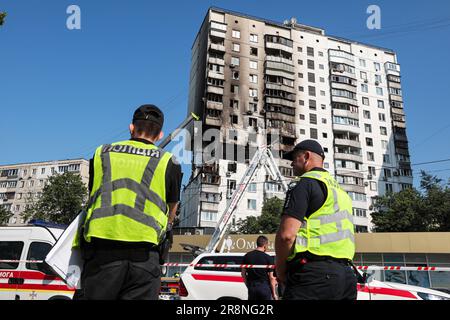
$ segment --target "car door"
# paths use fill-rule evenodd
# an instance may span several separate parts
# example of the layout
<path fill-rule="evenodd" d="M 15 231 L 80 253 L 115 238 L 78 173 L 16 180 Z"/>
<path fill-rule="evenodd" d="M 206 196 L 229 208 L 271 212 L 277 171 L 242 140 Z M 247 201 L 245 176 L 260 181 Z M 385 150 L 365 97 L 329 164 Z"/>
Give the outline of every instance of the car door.
<path fill-rule="evenodd" d="M 0 300 L 16 300 L 17 288 L 21 282 L 20 269 L 19 270 L 20 263 L 19 261 L 21 257 L 24 246 L 24 241 L 9 241 L 0 241 Z"/>

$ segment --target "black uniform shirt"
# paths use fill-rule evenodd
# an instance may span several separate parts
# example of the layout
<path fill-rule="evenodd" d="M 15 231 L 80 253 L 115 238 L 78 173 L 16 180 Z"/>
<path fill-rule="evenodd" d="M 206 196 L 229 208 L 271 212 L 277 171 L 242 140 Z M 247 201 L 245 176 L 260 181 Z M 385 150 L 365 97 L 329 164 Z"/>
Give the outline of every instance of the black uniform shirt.
<path fill-rule="evenodd" d="M 303 222 L 305 217 L 307 218 L 324 204 L 327 197 L 327 188 L 324 183 L 312 178 L 303 178 L 297 182 L 293 182 L 287 193 L 283 211 L 283 215 L 289 215 Z M 326 170 L 322 168 L 316 167 L 313 171 L 322 171 L 326 172 Z"/>
<path fill-rule="evenodd" d="M 273 265 L 274 261 L 272 257 L 264 252 L 258 250 L 254 250 L 249 252 L 244 256 L 242 264 L 263 265 Z M 248 282 L 269 281 L 268 273 L 274 271 L 271 269 L 264 269 L 250 268 L 246 269 L 247 277 Z"/>

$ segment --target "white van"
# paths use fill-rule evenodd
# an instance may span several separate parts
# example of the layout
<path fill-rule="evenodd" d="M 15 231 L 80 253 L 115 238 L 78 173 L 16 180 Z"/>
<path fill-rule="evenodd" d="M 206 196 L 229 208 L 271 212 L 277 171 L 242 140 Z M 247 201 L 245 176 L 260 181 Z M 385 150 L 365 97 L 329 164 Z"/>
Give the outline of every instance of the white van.
<path fill-rule="evenodd" d="M 247 300 L 248 296 L 247 289 L 243 281 L 240 268 L 232 268 L 224 266 L 220 268 L 209 266 L 216 264 L 241 265 L 244 257 L 245 253 L 203 253 L 194 259 L 191 266 L 187 267 L 180 277 L 179 290 L 180 299 L 185 300 Z M 420 287 L 388 282 L 375 281 L 372 277 L 368 277 L 365 283 L 358 284 L 358 300 L 450 300 L 450 295 L 440 291 Z"/>
<path fill-rule="evenodd" d="M 65 229 L 50 227 L 43 225 L 28 225 L 24 226 L 0 227 L 0 300 L 57 300 L 55 299 L 67 300 L 72 299 L 74 293 L 74 289 L 69 288 L 60 277 L 56 276 L 45 263 L 35 263 L 29 261 L 43 261 L 54 244 Z"/>

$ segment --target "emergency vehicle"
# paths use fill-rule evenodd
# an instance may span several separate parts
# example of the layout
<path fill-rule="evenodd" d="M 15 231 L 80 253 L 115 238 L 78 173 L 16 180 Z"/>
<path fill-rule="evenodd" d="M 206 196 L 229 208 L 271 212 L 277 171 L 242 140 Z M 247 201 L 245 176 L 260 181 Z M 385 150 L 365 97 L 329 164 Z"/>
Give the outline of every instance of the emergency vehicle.
<path fill-rule="evenodd" d="M 236 266 L 242 264 L 244 253 L 203 253 L 194 259 L 192 262 L 181 275 L 179 293 L 181 300 L 247 300 L 248 296 L 247 289 L 243 281 L 241 274 L 241 269 Z M 450 295 L 440 291 L 414 286 L 396 283 L 380 281 L 373 279 L 373 274 L 367 278 L 365 283 L 358 283 L 358 300 L 450 300 Z"/>
<path fill-rule="evenodd" d="M 35 224 L 23 226 L 0 227 L 0 300 L 67 300 L 72 299 L 74 293 L 74 289 L 69 288 L 62 279 L 53 272 L 43 261 L 50 250 L 64 230 L 64 226 L 36 223 Z"/>

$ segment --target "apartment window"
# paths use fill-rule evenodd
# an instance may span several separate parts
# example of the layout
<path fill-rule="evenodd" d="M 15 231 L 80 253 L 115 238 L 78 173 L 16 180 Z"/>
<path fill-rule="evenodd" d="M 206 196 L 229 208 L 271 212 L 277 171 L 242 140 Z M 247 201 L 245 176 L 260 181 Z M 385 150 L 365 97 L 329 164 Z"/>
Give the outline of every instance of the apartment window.
<path fill-rule="evenodd" d="M 239 92 L 239 86 L 237 85 L 231 85 L 230 92 L 236 94 L 240 93 Z"/>
<path fill-rule="evenodd" d="M 303 74 L 302 73 L 298 73 L 298 78 L 303 78 Z"/>
<path fill-rule="evenodd" d="M 381 87 L 377 87 L 376 90 L 377 94 L 382 96 L 383 94 L 383 89 Z"/>
<path fill-rule="evenodd" d="M 386 121 L 385 114 L 381 113 L 379 113 L 379 121 L 384 122 Z"/>
<path fill-rule="evenodd" d="M 253 83 L 257 84 L 258 83 L 257 79 L 258 81 L 258 76 L 253 74 L 250 74 L 249 76 L 249 80 L 252 84 Z"/>
<path fill-rule="evenodd" d="M 374 153 L 372 152 L 367 152 L 367 157 L 368 161 L 374 161 Z"/>
<path fill-rule="evenodd" d="M 314 70 L 315 69 L 315 65 L 313 60 L 307 60 L 307 68 L 310 69 Z"/>
<path fill-rule="evenodd" d="M 300 120 L 305 120 L 305 115 L 304 114 L 300 114 L 299 116 Z"/>
<path fill-rule="evenodd" d="M 253 47 L 251 47 L 250 50 L 250 55 L 257 56 L 258 54 L 258 49 Z"/>
<path fill-rule="evenodd" d="M 371 138 L 366 138 L 366 145 L 372 147 L 373 145 L 373 139 Z"/>
<path fill-rule="evenodd" d="M 319 64 L 319 68 L 320 70 L 324 70 L 324 65 L 323 64 Z"/>
<path fill-rule="evenodd" d="M 374 67 L 375 71 L 380 71 L 381 69 L 380 64 L 376 62 L 374 62 Z"/>
<path fill-rule="evenodd" d="M 327 123 L 327 119 L 326 118 L 322 118 L 322 124 L 326 124 Z"/>
<path fill-rule="evenodd" d="M 353 215 L 354 215 L 358 217 L 367 217 L 367 210 L 358 208 L 353 208 Z"/>
<path fill-rule="evenodd" d="M 310 121 L 309 120 L 310 124 L 317 124 L 317 115 L 313 114 L 311 114 L 309 115 Z"/>
<path fill-rule="evenodd" d="M 329 168 L 329 163 L 325 162 L 324 163 L 324 168 L 327 169 Z"/>
<path fill-rule="evenodd" d="M 250 43 L 251 42 L 257 43 L 258 41 L 258 35 L 256 34 L 250 34 L 249 41 L 250 39 Z"/>
<path fill-rule="evenodd" d="M 239 66 L 240 62 L 239 58 L 237 57 L 232 57 L 231 60 L 231 65 L 238 66 Z"/>
<path fill-rule="evenodd" d="M 386 192 L 388 192 L 392 193 L 393 191 L 393 185 L 389 183 L 386 183 Z"/>
<path fill-rule="evenodd" d="M 240 31 L 236 30 L 232 30 L 232 37 L 235 38 L 240 39 Z"/>
<path fill-rule="evenodd" d="M 360 66 L 362 67 L 366 67 L 366 61 L 363 59 L 359 59 Z"/>
<path fill-rule="evenodd" d="M 308 81 L 312 83 L 315 83 L 315 74 L 313 73 L 308 73 Z"/>
<path fill-rule="evenodd" d="M 311 100 L 310 98 L 309 103 L 309 109 L 314 110 L 316 110 L 316 100 Z"/>
<path fill-rule="evenodd" d="M 24 188 L 25 182 L 26 181 L 20 181 L 19 186 L 19 188 Z"/>
<path fill-rule="evenodd" d="M 249 64 L 249 68 L 252 69 L 258 69 L 258 65 L 257 61 L 254 61 L 250 60 Z"/>
<path fill-rule="evenodd" d="M 299 104 L 300 106 L 304 106 L 304 100 L 299 100 Z"/>
<path fill-rule="evenodd" d="M 303 60 L 298 59 L 298 61 L 297 61 L 299 65 L 303 65 Z"/>
<path fill-rule="evenodd" d="M 314 48 L 310 47 L 307 47 L 307 55 L 313 57 L 314 57 Z"/>
<path fill-rule="evenodd" d="M 37 169 L 33 169 L 32 171 L 32 175 L 36 175 L 37 173 Z"/>
<path fill-rule="evenodd" d="M 233 43 L 233 51 L 238 52 L 240 51 L 240 45 L 236 43 Z"/>
<path fill-rule="evenodd" d="M 369 175 L 376 176 L 376 171 L 375 167 L 369 166 L 368 165 L 368 169 Z"/>
<path fill-rule="evenodd" d="M 325 104 L 321 104 L 321 109 L 324 110 L 326 109 L 326 105 Z"/>
<path fill-rule="evenodd" d="M 320 82 L 323 83 L 325 82 L 325 78 L 321 77 L 320 78 Z"/>
<path fill-rule="evenodd" d="M 55 174 L 56 170 L 55 167 L 52 167 L 51 170 L 52 175 Z"/>
<path fill-rule="evenodd" d="M 257 119 L 255 118 L 250 118 L 248 119 L 249 125 L 249 127 L 257 128 Z"/>
<path fill-rule="evenodd" d="M 300 92 L 304 92 L 304 87 L 303 86 L 299 86 L 298 89 Z"/>
<path fill-rule="evenodd" d="M 300 135 L 305 135 L 306 133 L 305 134 L 305 129 L 300 129 Z"/>
<path fill-rule="evenodd" d="M 371 118 L 370 113 L 370 111 L 366 110 L 364 110 L 363 113 L 364 118 L 366 119 L 370 119 Z"/>
<path fill-rule="evenodd" d="M 256 210 L 256 199 L 248 199 L 247 204 L 248 211 L 249 210 Z"/>
<path fill-rule="evenodd" d="M 318 53 L 319 57 L 323 57 L 324 56 L 323 52 L 319 51 Z"/>
<path fill-rule="evenodd" d="M 380 100 L 379 99 L 377 103 L 378 107 L 378 108 L 383 109 L 384 109 L 384 101 Z"/>
<path fill-rule="evenodd" d="M 363 105 L 367 105 L 368 107 L 369 103 L 369 98 L 365 97 L 362 97 L 362 101 Z"/>
<path fill-rule="evenodd" d="M 384 177 L 389 178 L 393 177 L 392 176 L 391 170 L 389 169 L 384 169 Z"/>
<path fill-rule="evenodd" d="M 380 134 L 383 135 L 387 135 L 387 131 L 386 127 L 380 126 Z"/>
<path fill-rule="evenodd" d="M 202 211 L 201 214 L 201 220 L 204 221 L 211 221 L 213 222 L 218 220 L 218 214 L 217 212 L 207 211 Z"/>
<path fill-rule="evenodd" d="M 248 186 L 247 191 L 250 192 L 254 193 L 257 192 L 257 187 L 256 183 L 250 183 Z"/>
<path fill-rule="evenodd" d="M 377 83 L 380 84 L 382 83 L 382 79 L 381 75 L 375 74 L 375 82 L 379 82 Z"/>
<path fill-rule="evenodd" d="M 370 183 L 370 190 L 373 191 L 377 191 L 377 183 L 372 181 Z"/>
<path fill-rule="evenodd" d="M 388 141 L 384 140 L 381 140 L 381 144 L 383 149 L 387 150 L 388 148 Z"/>
<path fill-rule="evenodd" d="M 308 92 L 309 96 L 315 97 L 316 95 L 316 91 L 315 87 L 311 86 L 308 86 Z"/>
<path fill-rule="evenodd" d="M 239 71 L 233 71 L 232 74 L 232 79 L 235 80 L 239 80 Z"/>
<path fill-rule="evenodd" d="M 230 99 L 230 107 L 233 108 L 238 109 L 239 107 L 239 102 L 238 100 Z"/>
<path fill-rule="evenodd" d="M 249 89 L 249 96 L 252 97 L 257 97 L 258 95 L 257 89 Z"/>
<path fill-rule="evenodd" d="M 41 174 L 45 174 L 46 170 L 46 168 L 42 168 L 41 170 Z"/>
<path fill-rule="evenodd" d="M 372 128 L 370 124 L 366 124 L 364 125 L 365 127 L 365 132 L 370 133 L 372 132 Z"/>
<path fill-rule="evenodd" d="M 361 91 L 367 93 L 368 93 L 368 85 L 366 84 L 361 84 Z"/>
<path fill-rule="evenodd" d="M 321 89 L 320 94 L 321 96 L 325 96 L 326 94 L 326 92 L 322 90 Z"/>
<path fill-rule="evenodd" d="M 313 128 L 310 128 L 310 138 L 313 139 L 318 139 L 318 133 L 317 129 Z"/>
<path fill-rule="evenodd" d="M 362 71 L 360 73 L 360 78 L 363 80 L 367 80 L 367 73 Z"/>
<path fill-rule="evenodd" d="M 27 169 L 24 169 L 23 172 L 23 176 L 26 176 L 28 172 Z"/>
<path fill-rule="evenodd" d="M 300 52 L 302 52 L 302 50 L 303 52 L 302 47 L 297 47 L 297 51 Z"/>
<path fill-rule="evenodd" d="M 34 180 L 30 180 L 29 183 L 29 187 L 34 187 Z"/>
<path fill-rule="evenodd" d="M 252 112 L 257 112 L 257 104 L 255 103 L 251 103 L 250 101 L 249 106 L 249 110 L 254 111 Z"/>
<path fill-rule="evenodd" d="M 17 195 L 16 199 L 20 200 L 22 198 L 22 194 L 21 193 L 17 193 Z"/>

